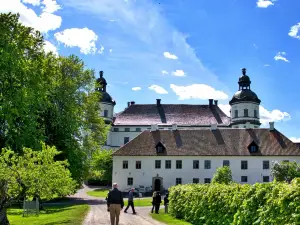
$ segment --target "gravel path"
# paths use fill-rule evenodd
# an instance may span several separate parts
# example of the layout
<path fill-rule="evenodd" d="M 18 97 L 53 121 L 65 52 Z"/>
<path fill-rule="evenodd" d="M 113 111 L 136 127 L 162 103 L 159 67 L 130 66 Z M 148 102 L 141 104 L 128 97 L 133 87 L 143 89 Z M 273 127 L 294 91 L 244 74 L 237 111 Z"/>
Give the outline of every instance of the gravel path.
<path fill-rule="evenodd" d="M 75 195 L 71 197 L 75 200 L 83 201 L 90 205 L 90 210 L 87 216 L 84 221 L 83 225 L 110 225 L 110 221 L 109 214 L 107 211 L 106 201 L 102 198 L 93 197 L 86 194 L 86 192 L 92 189 L 84 185 L 84 188 L 80 189 Z M 152 207 L 135 207 L 137 214 L 135 215 L 132 214 L 131 209 L 128 210 L 128 213 L 121 212 L 119 225 L 162 225 L 164 224 L 154 220 L 148 215 Z"/>

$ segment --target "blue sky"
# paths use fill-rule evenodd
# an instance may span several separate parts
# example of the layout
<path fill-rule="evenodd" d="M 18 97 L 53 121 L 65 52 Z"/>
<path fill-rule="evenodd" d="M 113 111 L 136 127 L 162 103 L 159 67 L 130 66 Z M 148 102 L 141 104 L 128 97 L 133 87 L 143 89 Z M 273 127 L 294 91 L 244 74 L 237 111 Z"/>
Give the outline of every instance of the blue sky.
<path fill-rule="evenodd" d="M 279 0 L 275 1 L 257 0 L 218 0 L 212 1 L 198 0 L 54 0 L 1 0 L 0 12 L 19 12 L 23 23 L 34 27 L 43 32 L 47 41 L 45 48 L 63 55 L 76 54 L 84 60 L 87 67 L 94 68 L 98 72 L 102 69 L 109 85 L 108 91 L 117 102 L 116 111 L 122 111 L 129 100 L 138 103 L 155 103 L 155 98 L 161 98 L 163 103 L 207 104 L 209 98 L 219 99 L 220 105 L 227 113 L 229 100 L 238 88 L 237 81 L 243 67 L 247 68 L 247 72 L 252 81 L 252 88 L 262 101 L 260 111 L 263 124 L 267 125 L 268 121 L 275 121 L 275 126 L 288 137 L 300 138 L 300 111 L 298 86 L 300 82 L 298 62 L 300 61 L 300 17 L 299 12 L 300 2 L 296 0 Z"/>

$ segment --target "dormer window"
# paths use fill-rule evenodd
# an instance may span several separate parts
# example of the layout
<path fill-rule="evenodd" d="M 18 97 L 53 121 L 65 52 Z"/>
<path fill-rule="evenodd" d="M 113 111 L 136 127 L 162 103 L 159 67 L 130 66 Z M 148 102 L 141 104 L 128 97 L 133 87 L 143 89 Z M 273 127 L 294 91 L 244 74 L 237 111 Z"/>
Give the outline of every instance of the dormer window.
<path fill-rule="evenodd" d="M 257 153 L 259 148 L 257 144 L 253 141 L 248 147 L 249 152 L 252 153 Z"/>
<path fill-rule="evenodd" d="M 163 153 L 165 149 L 164 145 L 160 142 L 156 145 L 156 152 L 159 153 Z"/>

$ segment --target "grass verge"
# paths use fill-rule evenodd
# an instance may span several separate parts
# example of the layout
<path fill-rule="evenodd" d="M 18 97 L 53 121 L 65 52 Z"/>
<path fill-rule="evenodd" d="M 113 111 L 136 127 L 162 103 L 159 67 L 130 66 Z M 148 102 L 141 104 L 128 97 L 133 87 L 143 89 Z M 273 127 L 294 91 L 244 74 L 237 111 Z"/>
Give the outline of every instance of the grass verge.
<path fill-rule="evenodd" d="M 152 206 L 152 199 L 150 198 L 139 199 L 135 198 L 134 201 L 134 206 L 136 207 L 151 206 Z M 125 200 L 124 198 L 124 202 L 125 208 L 128 204 L 128 200 Z"/>
<path fill-rule="evenodd" d="M 88 195 L 90 196 L 97 197 L 101 197 L 106 198 L 109 191 L 109 189 L 98 189 L 96 190 L 87 192 Z"/>
<path fill-rule="evenodd" d="M 150 213 L 151 217 L 156 220 L 163 223 L 171 225 L 191 225 L 191 223 L 186 222 L 172 217 L 170 214 L 166 214 L 164 213 L 164 209 L 160 209 L 159 214 Z"/>
<path fill-rule="evenodd" d="M 52 206 L 46 207 L 46 211 L 41 211 L 39 216 L 31 215 L 27 217 L 22 217 L 23 209 L 8 209 L 8 217 L 10 224 L 17 225 L 57 225 L 61 224 L 66 225 L 81 225 L 89 209 L 89 205 L 67 205 L 61 206 Z"/>

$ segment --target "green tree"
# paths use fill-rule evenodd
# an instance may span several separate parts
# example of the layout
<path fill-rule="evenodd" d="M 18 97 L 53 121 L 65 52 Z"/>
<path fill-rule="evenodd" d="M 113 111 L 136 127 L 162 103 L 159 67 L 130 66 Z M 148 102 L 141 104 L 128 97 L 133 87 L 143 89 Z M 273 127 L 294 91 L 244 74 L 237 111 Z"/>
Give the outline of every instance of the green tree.
<path fill-rule="evenodd" d="M 72 177 L 80 184 L 88 173 L 89 157 L 105 140 L 107 129 L 104 122 L 100 116 L 100 109 L 99 102 L 101 95 L 95 90 L 96 84 L 93 70 L 86 69 L 83 61 L 76 56 L 62 57 L 57 57 L 50 53 L 46 54 L 43 49 L 44 43 L 42 35 L 37 31 L 18 22 L 19 15 L 10 14 L 0 14 L 0 131 L 0 148 L 7 147 L 21 154 L 24 147 L 41 150 L 41 140 L 50 146 L 55 146 L 62 154 L 55 156 L 57 160 L 68 160 Z"/>
<path fill-rule="evenodd" d="M 230 167 L 226 166 L 222 167 L 217 168 L 217 170 L 213 177 L 212 182 L 213 183 L 227 184 L 232 183 L 233 179 L 232 181 L 232 173 Z"/>
<path fill-rule="evenodd" d="M 277 162 L 273 163 L 271 170 L 271 174 L 273 178 L 277 181 L 284 181 L 289 183 L 295 178 L 299 178 L 300 176 L 300 165 L 296 163 L 298 162 L 292 161 L 294 162 L 287 162 L 283 161 L 279 163 Z"/>
<path fill-rule="evenodd" d="M 71 173 L 67 168 L 68 164 L 67 161 L 55 161 L 54 158 L 60 154 L 55 147 L 50 147 L 42 144 L 42 151 L 34 151 L 29 148 L 23 148 L 23 154 L 18 154 L 10 149 L 3 148 L 0 157 L 0 184 L 1 188 L 0 197 L 0 225 L 9 225 L 6 213 L 7 208 L 11 205 L 12 201 L 22 198 L 30 199 L 37 196 L 41 198 L 50 199 L 55 195 L 59 196 L 63 196 L 74 193 L 75 187 L 75 183 L 71 177 Z"/>
<path fill-rule="evenodd" d="M 90 177 L 96 179 L 103 181 L 111 182 L 112 180 L 113 159 L 112 155 L 113 151 L 114 150 L 103 150 L 99 149 L 93 153 L 92 156 L 91 164 Z"/>

